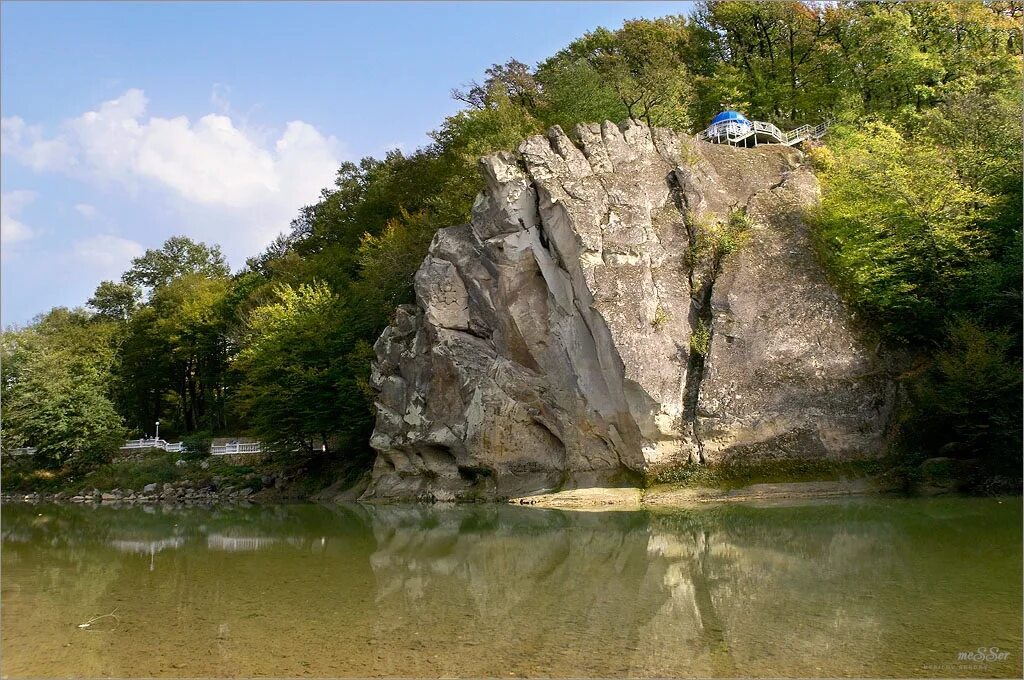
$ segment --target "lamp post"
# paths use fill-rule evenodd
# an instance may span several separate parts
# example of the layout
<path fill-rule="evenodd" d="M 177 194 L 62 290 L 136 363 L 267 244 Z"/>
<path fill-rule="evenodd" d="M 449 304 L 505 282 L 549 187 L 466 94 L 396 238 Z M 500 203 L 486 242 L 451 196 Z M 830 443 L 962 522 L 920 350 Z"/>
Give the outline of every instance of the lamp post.
<path fill-rule="evenodd" d="M 156 426 L 156 434 L 155 439 L 159 441 L 159 430 L 160 422 L 158 419 L 155 424 Z"/>

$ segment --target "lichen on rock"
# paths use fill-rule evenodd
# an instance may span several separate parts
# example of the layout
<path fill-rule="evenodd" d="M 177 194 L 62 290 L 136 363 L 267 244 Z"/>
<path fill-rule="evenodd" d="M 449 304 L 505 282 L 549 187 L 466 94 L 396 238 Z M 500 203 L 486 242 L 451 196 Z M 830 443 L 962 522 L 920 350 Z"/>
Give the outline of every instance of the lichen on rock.
<path fill-rule="evenodd" d="M 576 127 L 575 143 L 558 127 L 525 141 L 515 153 L 496 153 L 480 161 L 486 187 L 477 199 L 470 224 L 439 230 L 415 279 L 416 305 L 402 306 L 376 344 L 371 383 L 376 391 L 377 421 L 371 444 L 379 452 L 366 498 L 501 498 L 573 486 L 623 483 L 652 468 L 686 462 L 711 462 L 737 457 L 868 457 L 880 455 L 893 394 L 874 354 L 854 332 L 850 317 L 815 258 L 801 212 L 818 199 L 817 183 L 798 150 L 780 146 L 739 149 L 698 142 L 689 136 L 632 122 L 619 126 L 607 122 Z M 742 220 L 742 238 L 727 230 Z"/>

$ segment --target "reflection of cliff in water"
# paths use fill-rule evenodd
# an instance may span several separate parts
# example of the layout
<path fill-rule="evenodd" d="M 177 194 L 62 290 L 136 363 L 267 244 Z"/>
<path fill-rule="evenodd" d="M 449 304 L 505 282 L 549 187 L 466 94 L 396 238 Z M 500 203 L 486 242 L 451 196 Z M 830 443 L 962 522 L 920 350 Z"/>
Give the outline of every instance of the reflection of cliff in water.
<path fill-rule="evenodd" d="M 1020 506 L 991 499 L 948 499 L 908 501 L 877 499 L 788 507 L 728 506 L 675 511 L 575 513 L 508 506 L 293 506 L 192 511 L 58 507 L 4 507 L 3 519 L 4 670 L 15 676 L 133 676 L 459 676 L 722 676 L 913 676 L 951 650 L 978 648 L 978 639 L 1007 650 L 1020 647 Z M 76 625 L 115 608 L 121 623 L 116 637 L 85 634 Z M 1019 677 L 1018 656 L 991 673 Z"/>
<path fill-rule="evenodd" d="M 529 650 L 538 665 L 531 672 L 555 672 L 576 666 L 583 675 L 590 668 L 633 674 L 736 674 L 764 649 L 765 636 L 771 634 L 771 649 L 784 648 L 799 656 L 805 648 L 812 658 L 840 638 L 859 646 L 881 637 L 884 628 L 870 599 L 848 591 L 868 589 L 872 580 L 861 573 L 866 567 L 877 573 L 893 569 L 896 556 L 884 517 L 876 514 L 862 522 L 845 522 L 840 515 L 816 507 L 806 522 L 791 526 L 792 508 L 782 514 L 741 508 L 660 515 L 636 513 L 574 514 L 492 506 L 467 509 L 377 507 L 371 513 L 378 549 L 371 557 L 379 607 L 407 611 L 414 628 L 427 634 L 441 611 L 463 611 L 441 639 L 430 638 L 429 645 L 458 647 L 464 639 L 493 639 L 476 670 L 484 674 L 498 670 L 487 665 L 487 658 L 514 656 L 517 650 Z M 380 637 L 399 633 L 393 620 L 385 617 L 376 623 Z M 792 626 L 778 624 L 792 613 Z M 794 659 L 779 659 L 790 670 Z"/>

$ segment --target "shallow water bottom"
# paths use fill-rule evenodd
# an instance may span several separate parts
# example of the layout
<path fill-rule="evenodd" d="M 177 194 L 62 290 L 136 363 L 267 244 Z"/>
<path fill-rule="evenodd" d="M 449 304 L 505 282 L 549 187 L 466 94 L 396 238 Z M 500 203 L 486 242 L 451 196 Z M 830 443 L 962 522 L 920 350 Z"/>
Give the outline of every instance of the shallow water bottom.
<path fill-rule="evenodd" d="M 859 499 L 761 507 L 734 505 L 664 512 L 579 513 L 492 505 L 464 507 L 396 506 L 375 507 L 128 508 L 13 505 L 2 508 L 2 677 L 133 676 L 316 676 L 889 677 L 1021 677 L 1021 499 L 937 499 Z"/>

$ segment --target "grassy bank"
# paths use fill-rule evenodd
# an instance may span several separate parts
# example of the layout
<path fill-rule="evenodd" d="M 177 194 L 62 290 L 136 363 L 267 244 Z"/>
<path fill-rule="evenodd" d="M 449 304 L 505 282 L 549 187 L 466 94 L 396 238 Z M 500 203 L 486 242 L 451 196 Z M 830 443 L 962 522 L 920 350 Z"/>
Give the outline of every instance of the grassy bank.
<path fill-rule="evenodd" d="M 130 489 L 138 491 L 148 484 L 183 483 L 197 487 L 220 485 L 244 486 L 259 491 L 263 486 L 264 479 L 281 471 L 274 464 L 254 465 L 236 465 L 222 458 L 212 457 L 185 461 L 183 465 L 177 465 L 178 455 L 153 449 L 134 460 L 117 460 L 102 464 L 84 473 L 68 467 L 54 469 L 36 468 L 29 457 L 4 462 L 1 488 L 6 493 L 59 493 L 74 494 L 83 489 L 105 491 Z"/>

